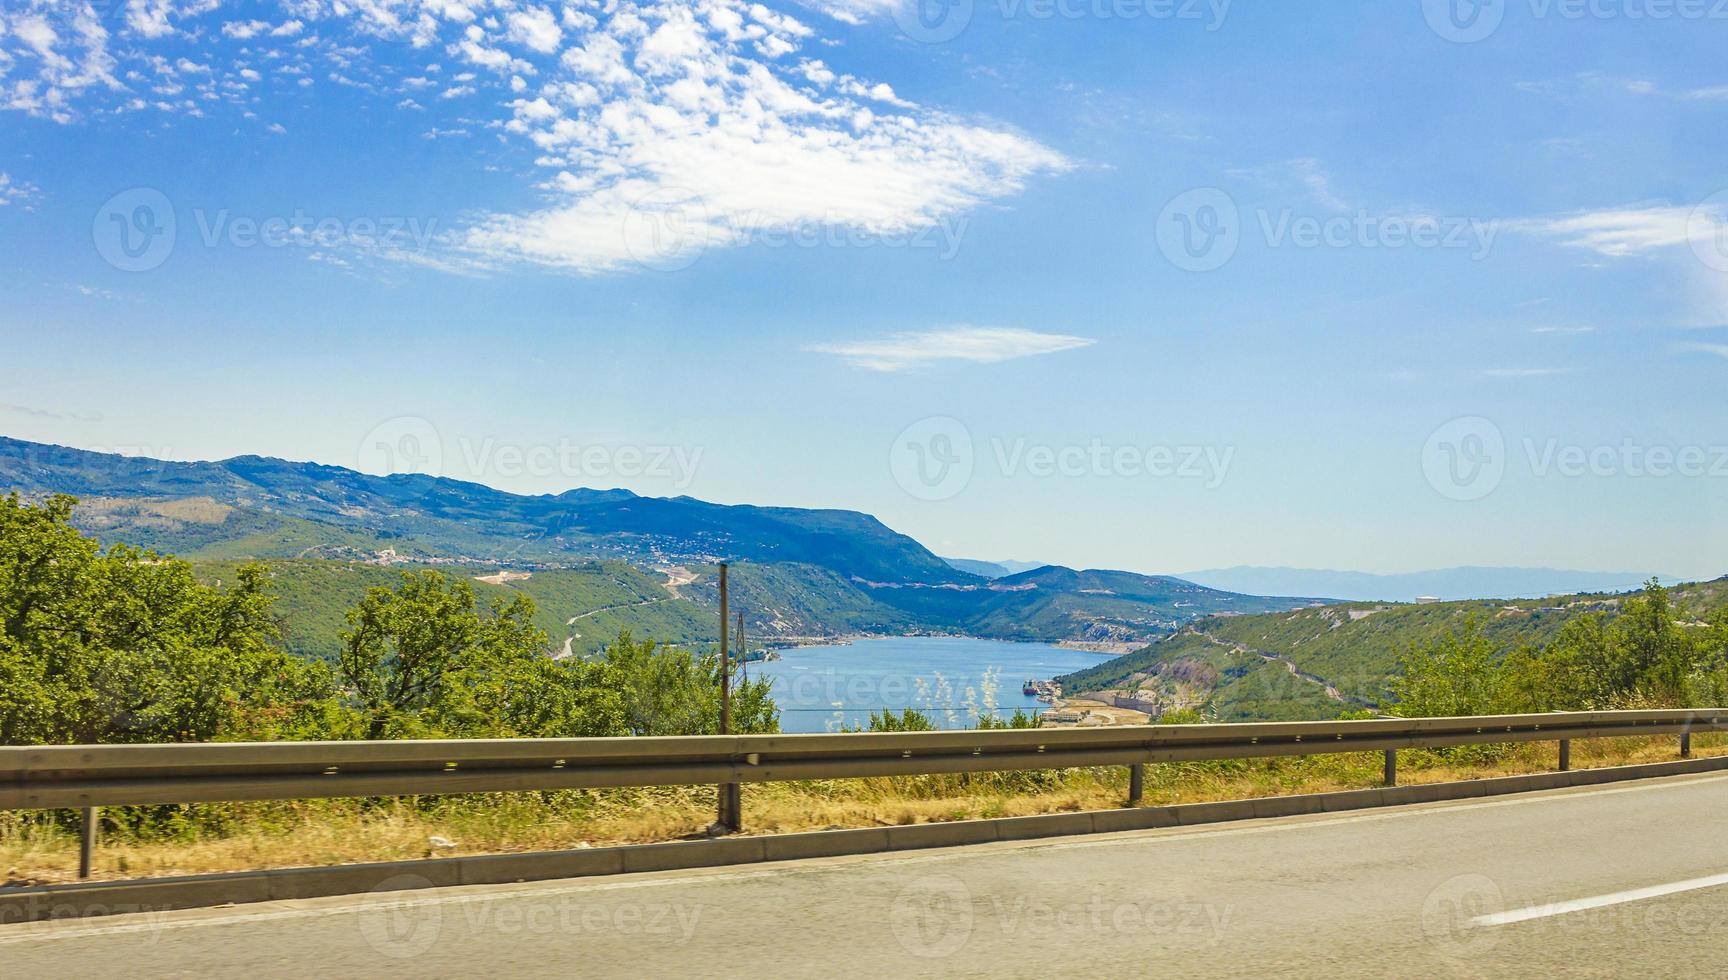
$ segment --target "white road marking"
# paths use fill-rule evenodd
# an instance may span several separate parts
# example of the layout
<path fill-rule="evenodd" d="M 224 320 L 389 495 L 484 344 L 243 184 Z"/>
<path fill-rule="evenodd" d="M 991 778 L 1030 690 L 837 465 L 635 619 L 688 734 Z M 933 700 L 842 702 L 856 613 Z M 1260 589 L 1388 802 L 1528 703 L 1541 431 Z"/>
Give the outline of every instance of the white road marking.
<path fill-rule="evenodd" d="M 1728 874 L 1720 874 L 1670 883 L 1622 891 L 1602 895 L 1523 908 L 1475 917 L 1471 924 L 1483 926 L 1499 926 L 1541 918 L 1563 915 L 1604 907 L 1650 899 L 1685 892 L 1728 885 Z"/>
<path fill-rule="evenodd" d="M 304 900 L 318 905 L 283 908 L 279 903 L 260 903 L 215 916 L 210 909 L 159 910 L 126 915 L 123 922 L 96 925 L 65 920 L 21 923 L 0 927 L 0 945 L 155 932 L 278 920 L 308 919 L 446 904 L 463 904 L 587 892 L 686 886 L 706 880 L 728 881 L 822 873 L 867 863 L 873 866 L 937 863 L 972 858 L 988 849 L 1072 849 L 1121 846 L 1257 834 L 1410 818 L 1435 814 L 1535 804 L 1567 799 L 1682 788 L 1728 779 L 1728 774 L 1713 773 L 1561 792 L 1549 791 L 1507 798 L 1398 806 L 1370 811 L 1311 815 L 1314 819 L 1269 818 L 1269 822 L 1252 825 L 1204 825 L 1121 832 L 1075 839 L 1061 838 L 1008 842 L 941 849 L 920 853 L 893 853 L 812 860 L 763 869 L 711 868 L 616 880 L 568 879 L 524 886 L 467 886 L 454 894 L 448 889 L 357 895 Z"/>

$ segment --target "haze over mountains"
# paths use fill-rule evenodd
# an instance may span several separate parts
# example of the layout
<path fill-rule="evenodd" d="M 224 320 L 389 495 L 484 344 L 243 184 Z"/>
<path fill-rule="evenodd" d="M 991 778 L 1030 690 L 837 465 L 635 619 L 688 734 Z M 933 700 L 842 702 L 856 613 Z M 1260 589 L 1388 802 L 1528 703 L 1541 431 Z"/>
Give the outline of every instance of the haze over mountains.
<path fill-rule="evenodd" d="M 992 561 L 958 558 L 943 558 L 947 563 L 958 569 L 988 578 L 997 579 L 1047 566 L 1053 563 L 1034 561 L 1022 561 L 1012 560 Z"/>
<path fill-rule="evenodd" d="M 1397 574 L 1377 574 L 1349 571 L 1278 567 L 1241 566 L 1181 574 L 1181 578 L 1218 589 L 1259 594 L 1321 595 L 1341 600 L 1412 602 L 1424 599 L 1457 600 L 1480 598 L 1540 598 L 1553 595 L 1629 591 L 1640 587 L 1653 576 L 1646 572 L 1590 572 L 1543 568 L 1465 566 Z M 1659 576 L 1665 582 L 1678 581 L 1673 576 Z"/>

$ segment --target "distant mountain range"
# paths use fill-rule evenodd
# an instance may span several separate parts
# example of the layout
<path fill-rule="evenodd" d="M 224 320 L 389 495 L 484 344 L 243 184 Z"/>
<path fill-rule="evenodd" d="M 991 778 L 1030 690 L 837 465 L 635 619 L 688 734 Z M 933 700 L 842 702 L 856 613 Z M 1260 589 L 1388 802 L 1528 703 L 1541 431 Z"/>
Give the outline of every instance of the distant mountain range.
<path fill-rule="evenodd" d="M 957 569 L 987 578 L 996 579 L 1044 567 L 1051 564 L 1046 562 L 1031 562 L 1010 560 L 996 561 L 956 558 L 943 558 L 945 562 Z"/>
<path fill-rule="evenodd" d="M 953 564 L 866 514 L 848 511 L 713 504 L 687 497 L 647 498 L 622 490 L 575 489 L 558 495 L 522 496 L 471 483 L 419 475 L 374 476 L 339 467 L 253 456 L 208 462 L 176 462 L 91 452 L 0 437 L 0 492 L 69 493 L 82 499 L 74 520 L 104 543 L 122 542 L 193 560 L 211 578 L 232 574 L 232 562 L 254 558 L 274 563 L 286 606 L 313 626 L 290 622 L 305 650 L 326 652 L 343 603 L 376 582 L 375 566 L 438 563 L 488 584 L 535 594 L 556 641 L 563 632 L 578 652 L 625 628 L 660 639 L 701 641 L 713 635 L 714 563 L 735 562 L 736 602 L 757 641 L 821 638 L 861 632 L 958 633 L 1007 639 L 1084 641 L 1122 646 L 1154 640 L 1203 615 L 1297 609 L 1315 600 L 1240 595 L 1168 577 L 1002 562 L 977 572 Z M 500 568 L 526 573 L 514 578 L 486 574 Z M 656 570 L 645 579 L 628 569 Z"/>
<path fill-rule="evenodd" d="M 852 511 L 718 505 L 686 497 L 649 499 L 624 490 L 575 489 L 559 495 L 519 496 L 478 484 L 421 475 L 374 476 L 339 467 L 252 456 L 209 462 L 175 462 L 91 452 L 0 437 L 0 487 L 37 493 L 60 492 L 102 500 L 102 523 L 130 527 L 126 540 L 179 552 L 199 550 L 202 540 L 233 542 L 235 529 L 258 557 L 368 557 L 386 547 L 405 557 L 459 557 L 508 562 L 604 557 L 640 560 L 795 562 L 824 566 L 868 579 L 961 582 L 969 578 L 905 535 L 895 533 L 870 516 Z M 164 537 L 160 515 L 140 520 L 112 502 L 139 499 L 199 499 L 242 512 L 238 529 L 228 513 L 223 520 Z"/>
<path fill-rule="evenodd" d="M 1298 568 L 1240 566 L 1186 573 L 1179 577 L 1211 588 L 1257 594 L 1321 595 L 1347 601 L 1386 601 L 1411 602 L 1424 599 L 1457 600 L 1480 598 L 1540 598 L 1553 595 L 1631 591 L 1640 587 L 1652 574 L 1639 572 L 1590 572 L 1543 568 L 1468 566 L 1386 575 L 1357 572 Z M 1677 581 L 1670 576 L 1661 576 L 1663 582 Z"/>

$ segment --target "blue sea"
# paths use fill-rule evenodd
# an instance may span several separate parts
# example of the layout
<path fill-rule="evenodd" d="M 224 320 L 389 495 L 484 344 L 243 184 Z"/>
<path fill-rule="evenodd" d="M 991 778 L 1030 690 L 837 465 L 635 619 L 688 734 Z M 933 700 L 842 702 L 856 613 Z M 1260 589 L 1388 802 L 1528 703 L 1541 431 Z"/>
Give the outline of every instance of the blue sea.
<path fill-rule="evenodd" d="M 861 640 L 843 645 L 794 648 L 780 651 L 781 660 L 748 665 L 750 678 L 771 677 L 773 697 L 781 709 L 780 729 L 786 732 L 822 732 L 864 726 L 873 712 L 885 708 L 897 711 L 909 707 L 925 712 L 941 728 L 971 728 L 986 709 L 1008 717 L 1019 707 L 1033 713 L 1049 707 L 1020 692 L 1026 680 L 1051 678 L 1108 660 L 1109 655 L 1070 650 L 1047 644 L 941 637 L 898 637 Z"/>

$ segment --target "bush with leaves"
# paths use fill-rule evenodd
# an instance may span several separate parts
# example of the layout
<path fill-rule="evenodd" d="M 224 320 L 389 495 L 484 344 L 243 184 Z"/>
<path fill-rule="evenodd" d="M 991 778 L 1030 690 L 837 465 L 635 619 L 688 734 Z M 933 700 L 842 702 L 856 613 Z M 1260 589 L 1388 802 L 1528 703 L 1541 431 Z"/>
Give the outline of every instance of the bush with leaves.
<path fill-rule="evenodd" d="M 0 499 L 0 744 L 193 741 L 226 738 L 318 738 L 339 712 L 328 670 L 279 649 L 280 625 L 271 617 L 266 569 L 248 564 L 227 589 L 200 584 L 184 562 L 117 544 L 105 551 L 70 524 L 76 499 L 58 495 L 34 506 L 13 495 Z"/>

